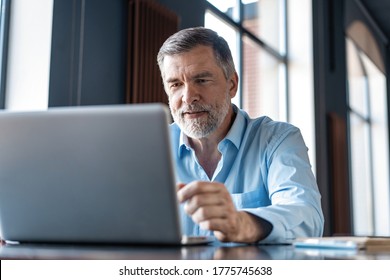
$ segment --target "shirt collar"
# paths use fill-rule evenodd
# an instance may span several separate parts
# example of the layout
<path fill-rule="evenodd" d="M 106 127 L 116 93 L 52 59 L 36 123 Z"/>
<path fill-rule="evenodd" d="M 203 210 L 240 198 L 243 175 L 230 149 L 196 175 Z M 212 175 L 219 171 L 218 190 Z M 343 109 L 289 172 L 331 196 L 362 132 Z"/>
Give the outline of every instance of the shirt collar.
<path fill-rule="evenodd" d="M 241 144 L 242 139 L 246 128 L 246 118 L 244 112 L 237 107 L 237 106 L 233 104 L 233 109 L 236 114 L 236 117 L 231 128 L 226 136 L 221 142 L 223 142 L 227 140 L 233 143 L 237 149 L 239 149 Z M 179 157 L 181 157 L 182 156 L 183 150 L 190 150 L 192 149 L 189 144 L 188 137 L 181 130 L 180 132 L 179 146 L 178 153 Z"/>
<path fill-rule="evenodd" d="M 191 148 L 189 144 L 188 138 L 180 129 L 179 149 L 179 155 L 180 157 L 183 149 L 190 150 Z"/>
<path fill-rule="evenodd" d="M 233 143 L 236 147 L 238 149 L 239 149 L 246 129 L 246 119 L 243 111 L 238 108 L 237 107 L 237 106 L 233 104 L 233 109 L 236 114 L 236 117 L 231 128 L 226 136 L 222 141 L 228 140 Z"/>

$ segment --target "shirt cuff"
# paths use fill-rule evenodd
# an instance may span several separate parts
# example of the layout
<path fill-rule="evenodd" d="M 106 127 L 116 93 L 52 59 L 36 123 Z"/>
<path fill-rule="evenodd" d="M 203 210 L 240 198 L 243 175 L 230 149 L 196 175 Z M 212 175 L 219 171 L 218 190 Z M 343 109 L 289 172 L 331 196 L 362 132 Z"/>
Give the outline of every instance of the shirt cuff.
<path fill-rule="evenodd" d="M 263 219 L 264 219 L 271 223 L 273 227 L 269 235 L 265 238 L 258 242 L 261 244 L 276 244 L 274 243 L 281 244 L 289 244 L 293 242 L 294 236 L 290 233 L 289 235 L 289 231 L 287 231 L 285 227 L 279 219 L 278 216 L 266 211 L 262 211 L 258 209 L 241 209 L 241 211 L 245 211 Z"/>

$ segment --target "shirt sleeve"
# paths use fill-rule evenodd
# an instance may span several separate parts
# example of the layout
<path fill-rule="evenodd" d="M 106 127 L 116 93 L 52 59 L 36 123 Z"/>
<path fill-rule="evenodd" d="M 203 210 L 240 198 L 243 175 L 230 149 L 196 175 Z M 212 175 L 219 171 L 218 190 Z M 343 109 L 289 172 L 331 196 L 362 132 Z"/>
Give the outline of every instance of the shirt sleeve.
<path fill-rule="evenodd" d="M 297 237 L 307 237 L 322 236 L 323 232 L 324 219 L 321 207 L 321 198 L 309 160 L 307 152 L 308 151 L 301 134 L 298 128 L 292 126 L 280 134 L 274 135 L 268 145 L 266 154 L 267 170 L 266 183 L 271 201 L 271 205 L 265 207 L 241 209 L 267 220 L 272 223 L 273 227 L 272 231 L 261 243 L 278 242 L 288 242 Z"/>

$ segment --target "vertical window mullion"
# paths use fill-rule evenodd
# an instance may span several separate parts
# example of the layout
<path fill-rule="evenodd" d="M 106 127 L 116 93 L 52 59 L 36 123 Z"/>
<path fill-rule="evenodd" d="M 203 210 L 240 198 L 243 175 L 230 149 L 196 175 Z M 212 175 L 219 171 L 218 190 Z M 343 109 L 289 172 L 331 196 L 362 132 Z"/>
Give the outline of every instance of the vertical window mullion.
<path fill-rule="evenodd" d="M 374 196 L 375 190 L 374 186 L 375 186 L 374 170 L 373 147 L 373 130 L 372 128 L 373 122 L 371 110 L 371 101 L 370 103 L 371 94 L 369 84 L 369 78 L 364 64 L 360 56 L 360 51 L 359 53 L 359 59 L 362 65 L 363 70 L 365 79 L 365 87 L 366 109 L 367 115 L 368 137 L 367 142 L 368 148 L 369 166 L 370 182 L 371 202 L 371 206 L 372 210 L 371 214 L 373 234 L 377 233 L 376 232 L 375 219 L 376 214 L 374 204 L 375 206 L 375 200 Z"/>
<path fill-rule="evenodd" d="M 6 82 L 7 62 L 8 50 L 8 46 L 9 24 L 10 10 L 11 0 L 0 0 L 0 109 L 5 109 Z"/>
<path fill-rule="evenodd" d="M 289 89 L 289 74 L 288 65 L 289 61 L 288 42 L 288 11 L 287 0 L 280 0 L 282 9 L 281 8 L 282 17 L 280 17 L 284 19 L 283 28 L 284 28 L 283 37 L 284 38 L 283 47 L 281 50 L 282 54 L 284 55 L 285 59 L 283 63 L 284 68 L 283 71 L 284 88 L 285 102 L 284 106 L 285 108 L 284 113 L 285 111 L 285 119 L 288 123 L 289 122 L 291 121 L 290 110 L 290 105 L 289 98 L 290 100 Z"/>
<path fill-rule="evenodd" d="M 244 14 L 243 4 L 241 0 L 237 0 L 237 2 L 239 18 L 238 22 L 240 27 L 237 34 L 238 39 L 237 41 L 238 47 L 237 45 L 238 53 L 238 63 L 237 67 L 238 75 L 241 79 L 244 79 L 243 74 L 243 67 L 244 69 L 243 60 L 243 37 L 242 26 L 243 22 Z M 239 82 L 239 90 L 238 92 L 239 96 L 239 107 L 242 108 L 243 104 L 243 82 Z"/>
<path fill-rule="evenodd" d="M 369 177 L 370 187 L 369 185 L 371 195 L 370 200 L 371 206 L 370 204 L 371 212 L 371 227 L 373 231 L 372 234 L 375 235 L 376 228 L 375 223 L 375 206 L 374 208 L 375 201 L 374 194 L 375 190 L 374 186 L 375 186 L 374 172 L 373 145 L 373 131 L 372 127 L 373 123 L 371 109 L 371 105 L 370 98 L 371 94 L 370 89 L 368 72 L 366 68 L 365 64 L 362 58 L 362 52 L 358 49 L 358 56 L 359 62 L 363 72 L 364 78 L 365 107 L 366 112 L 366 117 L 364 122 L 367 124 L 367 143 L 368 159 Z"/>

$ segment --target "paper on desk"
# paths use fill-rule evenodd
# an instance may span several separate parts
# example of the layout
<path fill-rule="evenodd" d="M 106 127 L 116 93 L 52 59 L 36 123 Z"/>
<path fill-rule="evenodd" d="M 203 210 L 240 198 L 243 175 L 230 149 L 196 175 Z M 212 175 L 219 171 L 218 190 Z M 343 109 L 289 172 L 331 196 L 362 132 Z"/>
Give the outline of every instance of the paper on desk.
<path fill-rule="evenodd" d="M 366 250 L 377 251 L 375 250 L 385 251 L 390 250 L 390 237 L 379 237 L 357 236 L 336 236 L 332 237 L 326 237 L 304 238 L 299 238 L 294 241 L 293 245 L 298 248 L 314 248 L 333 249 L 362 250 Z"/>

